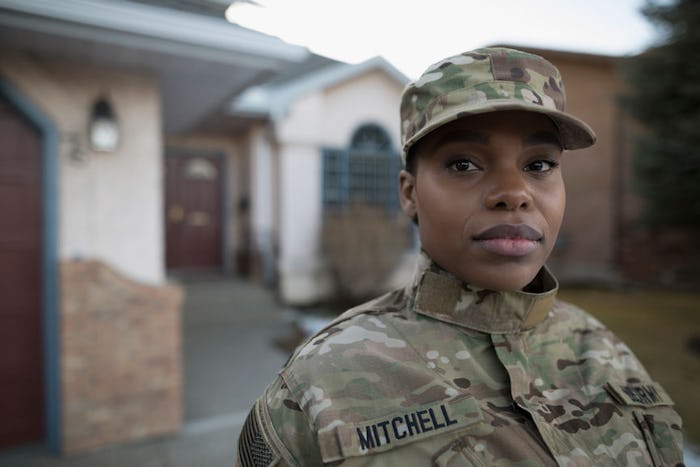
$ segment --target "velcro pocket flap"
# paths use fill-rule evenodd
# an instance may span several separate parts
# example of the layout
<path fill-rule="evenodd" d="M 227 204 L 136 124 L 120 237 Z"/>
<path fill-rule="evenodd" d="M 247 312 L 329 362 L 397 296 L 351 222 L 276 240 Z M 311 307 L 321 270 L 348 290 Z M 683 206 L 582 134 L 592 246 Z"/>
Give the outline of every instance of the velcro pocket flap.
<path fill-rule="evenodd" d="M 648 407 L 661 406 L 673 406 L 673 402 L 661 385 L 654 382 L 643 382 L 639 383 L 627 383 L 623 384 L 615 383 L 606 383 L 604 387 L 613 398 L 622 405 Z"/>
<path fill-rule="evenodd" d="M 319 431 L 319 442 L 324 462 L 330 462 L 352 457 L 383 452 L 404 445 L 469 426 L 484 420 L 475 398 L 469 398 L 453 401 L 440 401 L 395 412 L 379 418 L 355 423 L 349 423 L 327 428 Z"/>

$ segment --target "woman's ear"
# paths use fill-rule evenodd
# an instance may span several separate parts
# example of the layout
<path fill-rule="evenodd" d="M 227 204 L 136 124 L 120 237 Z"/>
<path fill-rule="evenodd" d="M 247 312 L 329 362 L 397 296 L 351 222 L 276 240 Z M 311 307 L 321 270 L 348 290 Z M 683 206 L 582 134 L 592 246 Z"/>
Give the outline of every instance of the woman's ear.
<path fill-rule="evenodd" d="M 416 188 L 416 176 L 405 170 L 401 170 L 399 177 L 399 194 L 401 207 L 404 213 L 413 220 L 416 220 L 417 216 L 416 193 L 415 186 Z"/>

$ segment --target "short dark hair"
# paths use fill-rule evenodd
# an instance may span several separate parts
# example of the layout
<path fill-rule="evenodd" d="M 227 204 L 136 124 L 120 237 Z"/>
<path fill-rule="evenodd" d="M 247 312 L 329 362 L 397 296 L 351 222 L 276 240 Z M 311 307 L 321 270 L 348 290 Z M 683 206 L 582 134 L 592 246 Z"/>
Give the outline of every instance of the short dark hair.
<path fill-rule="evenodd" d="M 406 150 L 404 170 L 415 176 L 417 167 L 416 160 L 415 150 L 416 144 L 414 144 Z"/>

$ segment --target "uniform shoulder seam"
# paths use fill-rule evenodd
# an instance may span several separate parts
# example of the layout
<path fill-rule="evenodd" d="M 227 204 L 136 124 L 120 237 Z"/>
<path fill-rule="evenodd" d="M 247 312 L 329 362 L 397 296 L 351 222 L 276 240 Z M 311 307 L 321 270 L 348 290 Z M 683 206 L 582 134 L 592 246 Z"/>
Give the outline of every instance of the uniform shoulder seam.
<path fill-rule="evenodd" d="M 315 334 L 317 335 L 342 322 L 347 321 L 355 317 L 363 314 L 382 310 L 386 309 L 384 302 L 393 295 L 399 294 L 404 291 L 402 289 L 398 289 L 385 294 L 355 307 L 349 309 L 334 319 Z"/>

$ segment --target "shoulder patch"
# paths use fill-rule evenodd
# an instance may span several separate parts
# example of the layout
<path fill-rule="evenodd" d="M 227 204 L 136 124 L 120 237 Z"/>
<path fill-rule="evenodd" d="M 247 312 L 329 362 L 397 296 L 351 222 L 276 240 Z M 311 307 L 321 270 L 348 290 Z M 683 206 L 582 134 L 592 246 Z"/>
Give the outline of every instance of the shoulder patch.
<path fill-rule="evenodd" d="M 670 406 L 674 405 L 672 400 L 665 391 L 662 386 L 654 382 L 649 383 L 627 384 L 620 384 L 606 383 L 605 388 L 616 401 L 623 405 L 650 407 L 667 405 Z"/>
<path fill-rule="evenodd" d="M 251 410 L 244 424 L 239 438 L 238 449 L 238 464 L 242 467 L 266 467 L 274 465 L 279 459 L 269 445 L 261 429 L 257 414 L 257 403 Z"/>

